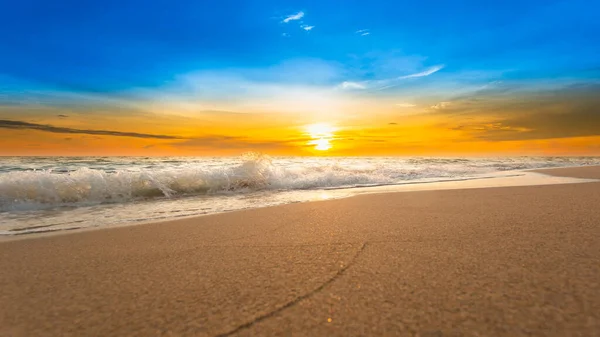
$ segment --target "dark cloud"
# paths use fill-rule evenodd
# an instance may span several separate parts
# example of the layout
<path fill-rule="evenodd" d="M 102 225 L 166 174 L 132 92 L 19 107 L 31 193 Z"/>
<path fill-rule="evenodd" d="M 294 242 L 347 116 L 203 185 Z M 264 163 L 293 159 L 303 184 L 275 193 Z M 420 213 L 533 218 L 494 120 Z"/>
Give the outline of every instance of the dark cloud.
<path fill-rule="evenodd" d="M 485 128 L 483 133 L 477 137 L 488 140 L 526 140 L 575 137 L 592 136 L 600 136 L 600 110 L 576 109 L 567 112 L 555 113 L 548 113 L 540 112 L 519 116 L 514 116 L 503 119 L 489 127 Z"/>
<path fill-rule="evenodd" d="M 523 140 L 594 136 L 600 136 L 600 85 L 574 85 L 558 90 L 552 90 L 523 93 L 511 92 L 502 87 L 499 91 L 489 90 L 476 93 L 469 97 L 461 97 L 445 103 L 444 109 L 436 109 L 434 113 L 448 117 L 451 121 L 449 128 L 466 132 L 475 138 L 492 141 Z"/>
<path fill-rule="evenodd" d="M 389 125 L 396 125 L 399 123 L 391 122 L 389 123 L 387 124 Z"/>
<path fill-rule="evenodd" d="M 186 139 L 181 137 L 166 135 L 159 135 L 139 133 L 102 130 L 94 130 L 78 129 L 39 124 L 25 122 L 21 121 L 5 120 L 0 120 L 0 128 L 23 130 L 34 130 L 54 133 L 69 134 L 82 134 L 93 135 L 108 136 L 131 137 L 138 138 L 161 139 Z"/>
<path fill-rule="evenodd" d="M 68 115 L 60 114 L 58 115 L 57 116 L 57 117 L 62 118 L 68 118 L 69 116 Z"/>

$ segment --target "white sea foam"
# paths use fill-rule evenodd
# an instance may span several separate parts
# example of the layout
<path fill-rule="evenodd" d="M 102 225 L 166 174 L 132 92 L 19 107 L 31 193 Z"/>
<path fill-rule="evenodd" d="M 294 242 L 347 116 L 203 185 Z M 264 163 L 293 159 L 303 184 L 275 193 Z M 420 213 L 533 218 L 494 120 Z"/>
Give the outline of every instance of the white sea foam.
<path fill-rule="evenodd" d="M 238 158 L 60 158 L 12 158 L 0 159 L 0 211 L 11 211 L 43 209 L 68 206 L 75 207 L 202 195 L 212 196 L 241 194 L 257 191 L 282 191 L 367 186 L 398 183 L 428 179 L 463 179 L 500 171 L 527 169 L 532 168 L 600 164 L 600 159 L 583 157 L 573 158 L 558 157 L 554 158 L 503 158 L 471 159 L 449 158 L 274 158 L 255 153 L 250 153 Z"/>

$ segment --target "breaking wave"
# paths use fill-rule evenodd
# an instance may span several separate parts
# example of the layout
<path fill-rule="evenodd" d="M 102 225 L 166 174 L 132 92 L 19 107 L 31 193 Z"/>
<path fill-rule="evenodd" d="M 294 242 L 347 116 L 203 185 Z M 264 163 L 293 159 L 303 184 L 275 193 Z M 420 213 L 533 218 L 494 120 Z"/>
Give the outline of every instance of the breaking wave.
<path fill-rule="evenodd" d="M 96 159 L 94 164 L 77 162 L 66 169 L 55 168 L 45 169 L 17 169 L 0 172 L 0 211 L 27 209 L 41 209 L 62 206 L 85 206 L 109 203 L 118 203 L 159 198 L 172 198 L 196 195 L 237 194 L 260 190 L 293 190 L 366 186 L 398 183 L 433 178 L 462 178 L 500 171 L 545 167 L 598 164 L 598 159 L 564 159 L 532 158 L 483 160 L 477 159 L 436 159 L 350 158 L 328 159 L 301 158 L 291 159 L 274 159 L 258 153 L 250 153 L 234 160 L 190 161 L 182 159 L 157 161 L 125 164 L 113 162 L 114 167 L 106 168 L 100 164 L 112 161 L 105 159 Z"/>

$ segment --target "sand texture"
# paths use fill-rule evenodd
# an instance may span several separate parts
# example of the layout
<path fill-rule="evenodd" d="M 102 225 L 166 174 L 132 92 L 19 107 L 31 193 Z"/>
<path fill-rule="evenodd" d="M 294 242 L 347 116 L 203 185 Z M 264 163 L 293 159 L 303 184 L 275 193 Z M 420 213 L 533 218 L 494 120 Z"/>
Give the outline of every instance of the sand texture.
<path fill-rule="evenodd" d="M 600 183 L 374 194 L 342 199 L 249 210 L 168 222 L 0 242 L 0 336 L 385 336 L 600 336 Z M 584 178 L 600 178 L 600 167 L 539 172 Z"/>

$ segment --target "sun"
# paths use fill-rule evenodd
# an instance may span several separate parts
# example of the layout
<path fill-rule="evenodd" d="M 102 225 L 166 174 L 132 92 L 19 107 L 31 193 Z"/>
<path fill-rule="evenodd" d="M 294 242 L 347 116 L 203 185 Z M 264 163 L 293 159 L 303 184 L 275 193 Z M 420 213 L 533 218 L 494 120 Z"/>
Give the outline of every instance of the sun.
<path fill-rule="evenodd" d="M 308 143 L 309 145 L 313 145 L 315 150 L 322 151 L 326 151 L 332 148 L 331 142 L 334 138 L 334 132 L 336 128 L 329 124 L 325 123 L 318 123 L 306 126 L 306 131 L 308 135 L 312 138 Z"/>

